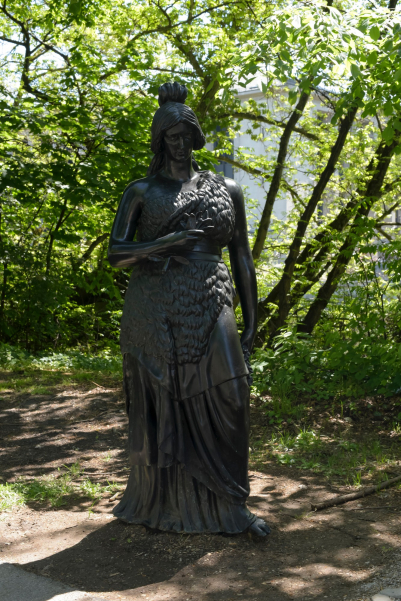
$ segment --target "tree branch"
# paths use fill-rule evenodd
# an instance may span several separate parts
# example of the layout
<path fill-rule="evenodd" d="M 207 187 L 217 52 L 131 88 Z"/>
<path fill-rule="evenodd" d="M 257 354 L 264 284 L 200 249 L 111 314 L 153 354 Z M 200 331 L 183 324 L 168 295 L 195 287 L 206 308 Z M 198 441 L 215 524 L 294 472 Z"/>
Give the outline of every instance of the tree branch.
<path fill-rule="evenodd" d="M 267 234 L 270 224 L 273 207 L 279 190 L 283 171 L 290 139 L 295 127 L 303 112 L 309 98 L 309 93 L 302 92 L 297 104 L 286 125 L 280 141 L 276 165 L 271 182 L 269 190 L 267 194 L 254 245 L 252 250 L 252 254 L 254 261 L 259 259 L 264 247 Z"/>
<path fill-rule="evenodd" d="M 194 73 L 190 71 L 183 71 L 172 68 L 172 69 L 156 67 L 153 66 L 149 69 L 152 71 L 165 72 L 169 73 L 173 75 L 177 74 L 186 76 L 190 77 L 194 77 Z"/>
<path fill-rule="evenodd" d="M 195 20 L 203 16 L 203 15 L 228 6 L 244 5 L 244 1 L 240 0 L 238 1 L 228 2 L 224 2 L 206 9 L 197 13 L 186 20 L 179 21 L 176 23 L 172 23 L 170 18 L 168 15 L 168 20 L 171 24 L 156 27 L 148 29 L 143 28 L 126 43 L 126 52 L 139 39 L 143 37 L 158 33 L 163 34 L 167 34 L 177 28 L 187 24 L 191 24 Z M 124 70 L 124 66 L 122 64 L 121 66 L 111 69 L 102 75 L 98 81 L 102 81 L 113 75 L 118 73 Z M 163 12 L 158 4 L 156 4 L 157 8 Z"/>
<path fill-rule="evenodd" d="M 297 191 L 296 191 L 294 187 L 285 180 L 283 178 L 282 182 L 283 188 L 287 190 L 290 194 L 294 202 L 298 202 L 300 205 L 304 207 L 304 209 L 306 208 L 306 204 L 304 198 L 303 200 Z"/>
<path fill-rule="evenodd" d="M 233 111 L 235 112 L 217 115 L 218 118 L 222 118 L 232 117 L 238 119 L 246 119 L 251 121 L 255 121 L 279 127 L 285 129 L 287 124 L 283 121 L 270 118 L 263 115 L 258 115 L 250 112 L 242 111 Z M 314 134 L 309 132 L 301 127 L 294 126 L 293 131 L 300 134 L 309 139 L 315 141 L 319 141 L 319 137 Z"/>
<path fill-rule="evenodd" d="M 375 228 L 381 235 L 389 241 L 393 241 L 393 238 L 387 233 L 378 225 L 376 225 Z"/>
<path fill-rule="evenodd" d="M 221 162 L 225 162 L 229 164 L 238 169 L 240 169 L 248 173 L 257 177 L 261 177 L 267 180 L 268 176 L 263 171 L 256 168 L 250 167 L 240 162 L 225 156 L 226 155 L 221 155 L 216 158 Z"/>
<path fill-rule="evenodd" d="M 33 39 L 38 42 L 38 45 L 35 50 L 42 46 L 48 51 L 49 51 L 53 52 L 61 57 L 70 65 L 69 57 L 50 44 L 44 41 L 40 40 L 36 35 L 31 32 L 30 34 Z"/>
<path fill-rule="evenodd" d="M 6 37 L 2 36 L 0 36 L 0 40 L 7 41 L 5 42 L 11 43 L 15 45 L 18 45 L 22 46 L 26 45 L 22 42 L 10 39 Z"/>
<path fill-rule="evenodd" d="M 297 271 L 296 275 L 297 279 L 307 280 L 307 283 L 300 282 L 296 284 L 291 292 L 290 299 L 290 304 L 291 310 L 302 297 L 308 293 L 313 284 L 317 282 L 326 271 L 331 264 L 330 259 L 321 272 L 318 271 L 322 261 L 326 260 L 332 246 L 334 232 L 342 232 L 348 224 L 354 211 L 360 203 L 358 196 L 351 199 L 324 231 L 317 235 L 312 243 L 307 244 L 297 260 L 297 266 L 303 266 L 308 260 L 314 258 L 306 266 L 303 272 Z M 384 147 L 380 145 L 371 160 L 367 168 L 367 172 L 373 174 L 375 171 L 377 163 L 381 161 L 381 154 Z M 391 191 L 398 182 L 400 178 L 394 180 L 386 184 L 380 194 L 381 196 Z M 399 203 L 398 201 L 388 209 L 378 220 L 392 212 Z M 261 316 L 266 312 L 263 303 L 260 303 L 259 312 Z M 389 235 L 379 229 L 383 236 L 389 240 L 393 240 Z M 319 249 L 317 254 L 313 256 L 317 245 L 323 243 Z M 363 196 L 364 190 L 359 190 L 358 195 Z"/>
<path fill-rule="evenodd" d="M 73 264 L 75 269 L 80 267 L 89 259 L 95 248 L 110 236 L 110 233 L 103 233 L 94 240 L 89 246 L 82 256 L 78 260 L 74 260 Z"/>
<path fill-rule="evenodd" d="M 15 17 L 9 12 L 7 8 L 7 4 L 6 0 L 4 0 L 2 6 L 0 6 L 0 11 L 4 13 L 5 15 L 22 29 L 26 29 L 24 23 Z"/>
<path fill-rule="evenodd" d="M 23 21 L 21 21 L 12 15 L 8 10 L 6 4 L 6 0 L 4 0 L 3 5 L 0 7 L 0 11 L 8 17 L 12 21 L 19 26 L 23 37 L 23 42 L 17 44 L 25 47 L 25 54 L 22 67 L 20 90 L 23 89 L 29 93 L 43 100 L 48 100 L 48 95 L 32 87 L 29 78 L 29 72 L 32 60 L 32 54 L 30 44 L 30 33 Z"/>
<path fill-rule="evenodd" d="M 282 276 L 280 280 L 269 294 L 264 303 L 264 311 L 261 318 L 266 318 L 269 312 L 267 308 L 270 303 L 274 303 L 278 301 L 278 311 L 276 315 L 270 319 L 269 326 L 270 334 L 274 335 L 278 328 L 282 326 L 287 318 L 291 308 L 290 297 L 290 290 L 294 272 L 299 260 L 299 251 L 308 225 L 332 175 L 351 128 L 357 112 L 357 107 L 351 107 L 341 123 L 337 139 L 331 150 L 328 161 L 313 191 L 309 201 L 303 213 L 298 220 L 297 229 L 292 243 L 290 246 L 285 262 Z"/>
<path fill-rule="evenodd" d="M 380 144 L 381 156 L 376 169 L 367 185 L 364 200 L 360 205 L 353 223 L 347 236 L 338 254 L 337 259 L 325 282 L 321 287 L 314 301 L 310 306 L 308 311 L 299 327 L 299 331 L 310 334 L 319 320 L 322 313 L 328 304 L 346 270 L 355 249 L 360 240 L 360 235 L 358 235 L 358 231 L 364 218 L 366 218 L 375 202 L 380 197 L 384 179 L 392 159 L 395 148 L 399 142 L 397 138 L 388 146 L 383 142 Z"/>

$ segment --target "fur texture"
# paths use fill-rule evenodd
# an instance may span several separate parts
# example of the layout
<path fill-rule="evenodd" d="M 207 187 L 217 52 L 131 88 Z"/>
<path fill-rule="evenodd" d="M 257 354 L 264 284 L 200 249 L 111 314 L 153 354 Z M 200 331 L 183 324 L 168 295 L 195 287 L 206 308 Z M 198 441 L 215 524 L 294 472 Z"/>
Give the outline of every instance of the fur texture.
<path fill-rule="evenodd" d="M 129 352 L 132 347 L 140 347 L 146 355 L 162 358 L 169 363 L 179 363 L 198 362 L 205 353 L 211 333 L 224 305 L 232 306 L 233 288 L 229 271 L 223 262 L 203 261 L 192 261 L 186 265 L 171 259 L 167 271 L 163 273 L 163 262 L 157 263 L 147 260 L 134 268 L 126 296 L 121 327 L 121 344 L 123 352 Z M 226 246 L 233 235 L 235 216 L 233 204 L 223 179 L 205 171 L 199 179 L 197 190 L 170 196 L 150 199 L 145 203 L 138 228 L 138 240 L 152 240 L 170 233 L 188 228 L 188 219 L 192 220 L 189 226 L 201 229 L 204 221 L 212 219 L 213 230 L 207 232 L 207 238 L 220 246 Z"/>

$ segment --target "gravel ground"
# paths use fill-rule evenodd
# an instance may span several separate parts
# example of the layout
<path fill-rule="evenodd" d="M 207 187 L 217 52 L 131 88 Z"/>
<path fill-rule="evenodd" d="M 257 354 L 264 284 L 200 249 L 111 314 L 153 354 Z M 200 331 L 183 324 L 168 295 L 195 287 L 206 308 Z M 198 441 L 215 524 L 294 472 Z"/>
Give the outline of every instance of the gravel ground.
<path fill-rule="evenodd" d="M 348 601 L 371 601 L 372 596 L 387 588 L 401 588 L 401 552 L 395 552 L 392 556 L 388 558 L 388 562 L 381 571 L 368 581 L 360 585 L 360 595 L 354 596 Z"/>

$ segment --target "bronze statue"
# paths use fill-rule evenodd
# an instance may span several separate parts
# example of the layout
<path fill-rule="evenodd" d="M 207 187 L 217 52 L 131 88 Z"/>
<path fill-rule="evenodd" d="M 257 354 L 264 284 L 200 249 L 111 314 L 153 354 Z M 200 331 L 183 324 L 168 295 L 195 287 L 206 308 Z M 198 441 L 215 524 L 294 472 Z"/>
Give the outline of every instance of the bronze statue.
<path fill-rule="evenodd" d="M 187 89 L 177 83 L 166 83 L 159 88 L 159 107 L 153 118 L 151 147 L 154 155 L 146 178 L 128 184 L 120 203 L 110 238 L 109 261 L 113 267 L 133 267 L 121 323 L 121 347 L 123 355 L 124 386 L 129 424 L 129 449 L 132 468 L 124 496 L 112 513 L 121 520 L 163 530 L 194 533 L 207 532 L 239 533 L 248 529 L 263 537 L 270 531 L 263 520 L 250 513 L 245 504 L 248 496 L 249 374 L 247 363 L 257 328 L 257 290 L 255 272 L 248 241 L 243 195 L 240 186 L 233 181 L 207 171 L 200 171 L 191 152 L 204 147 L 205 138 L 194 112 L 185 103 Z M 221 258 L 221 248 L 229 248 L 231 267 L 241 303 L 245 327 L 240 342 L 233 310 L 234 290 L 229 272 Z"/>

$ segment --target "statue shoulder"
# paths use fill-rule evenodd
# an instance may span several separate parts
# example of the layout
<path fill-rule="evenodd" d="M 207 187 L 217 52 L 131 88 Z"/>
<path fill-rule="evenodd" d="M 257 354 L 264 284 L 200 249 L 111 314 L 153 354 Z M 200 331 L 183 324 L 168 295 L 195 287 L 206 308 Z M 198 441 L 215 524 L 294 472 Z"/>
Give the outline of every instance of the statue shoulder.
<path fill-rule="evenodd" d="M 240 185 L 231 178 L 224 178 L 225 183 L 229 193 L 236 207 L 239 203 L 242 207 L 244 204 L 244 198 L 242 189 Z"/>
<path fill-rule="evenodd" d="M 154 178 L 154 176 L 149 176 L 129 183 L 126 187 L 123 193 L 123 198 L 144 197 L 145 195 L 152 186 Z"/>

